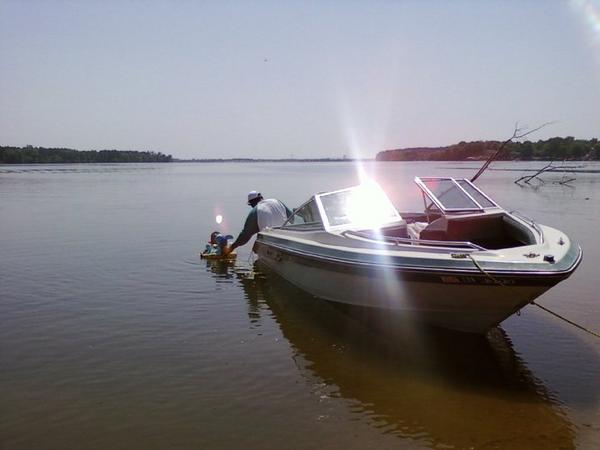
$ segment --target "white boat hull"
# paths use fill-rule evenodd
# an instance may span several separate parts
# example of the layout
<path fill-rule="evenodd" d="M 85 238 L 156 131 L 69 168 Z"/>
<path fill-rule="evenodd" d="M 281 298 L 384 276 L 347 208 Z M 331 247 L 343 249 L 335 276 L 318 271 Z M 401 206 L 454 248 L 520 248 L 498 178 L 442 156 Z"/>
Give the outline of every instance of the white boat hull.
<path fill-rule="evenodd" d="M 352 305 L 400 312 L 404 317 L 455 330 L 473 333 L 484 333 L 541 295 L 552 286 L 545 285 L 517 285 L 501 286 L 497 284 L 485 284 L 457 282 L 455 277 L 438 276 L 436 282 L 410 281 L 389 270 L 381 269 L 375 272 L 347 272 L 336 270 L 329 270 L 304 263 L 298 258 L 272 258 L 264 248 L 258 247 L 260 262 L 296 286 L 317 297 L 327 300 Z"/>

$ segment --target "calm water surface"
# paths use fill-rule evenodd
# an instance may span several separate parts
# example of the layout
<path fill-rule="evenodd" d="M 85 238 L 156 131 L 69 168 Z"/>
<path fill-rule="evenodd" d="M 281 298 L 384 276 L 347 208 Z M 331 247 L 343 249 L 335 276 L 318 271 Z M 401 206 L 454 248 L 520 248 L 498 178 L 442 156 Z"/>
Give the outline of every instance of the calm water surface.
<path fill-rule="evenodd" d="M 213 229 L 237 234 L 247 213 L 244 194 L 253 188 L 295 207 L 315 192 L 356 184 L 356 170 L 352 163 L 0 166 L 0 447 L 4 449 L 164 449 L 397 448 L 516 449 L 600 448 L 600 342 L 530 305 L 483 338 L 421 328 L 372 318 L 316 300 L 254 264 L 247 244 L 234 265 L 208 263 L 197 256 Z M 517 209 L 545 224 L 564 230 L 584 247 L 584 261 L 573 277 L 539 298 L 539 302 L 591 328 L 600 329 L 600 174 L 578 174 L 571 188 L 549 182 L 538 189 L 520 187 L 512 183 L 520 172 L 487 171 L 478 184 L 507 209 Z M 474 163 L 366 163 L 363 169 L 383 183 L 399 210 L 421 209 L 421 200 L 411 182 L 415 175 L 472 175 Z M 540 163 L 497 163 L 497 167 L 522 168 Z M 221 226 L 215 224 L 216 213 L 226 218 Z"/>

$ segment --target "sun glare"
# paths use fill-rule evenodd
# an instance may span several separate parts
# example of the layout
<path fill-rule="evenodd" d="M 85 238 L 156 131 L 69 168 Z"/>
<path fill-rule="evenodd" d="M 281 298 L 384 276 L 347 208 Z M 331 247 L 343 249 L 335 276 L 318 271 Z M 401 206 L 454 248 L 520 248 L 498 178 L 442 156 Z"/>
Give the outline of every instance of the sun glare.
<path fill-rule="evenodd" d="M 397 215 L 392 204 L 383 190 L 375 181 L 368 180 L 355 189 L 347 200 L 346 209 L 347 216 L 352 223 L 362 228 L 377 228 L 396 219 Z"/>
<path fill-rule="evenodd" d="M 594 39 L 598 42 L 600 42 L 600 0 L 571 0 L 571 4 L 580 12 L 584 15 L 586 21 L 590 29 L 593 34 Z"/>

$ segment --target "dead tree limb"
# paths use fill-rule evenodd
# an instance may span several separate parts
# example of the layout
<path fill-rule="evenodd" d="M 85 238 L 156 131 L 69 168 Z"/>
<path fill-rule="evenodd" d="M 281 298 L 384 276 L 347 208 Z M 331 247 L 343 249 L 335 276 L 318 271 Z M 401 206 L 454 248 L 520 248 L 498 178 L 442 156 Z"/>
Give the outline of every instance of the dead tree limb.
<path fill-rule="evenodd" d="M 563 175 L 561 180 L 557 182 L 555 182 L 556 184 L 565 185 L 571 187 L 572 187 L 570 184 L 571 182 L 576 180 L 575 175 L 574 177 L 574 172 L 570 172 L 571 174 L 571 178 L 567 178 L 567 174 L 563 172 Z M 566 169 L 571 167 L 564 166 L 564 160 L 563 162 L 563 166 L 561 166 L 562 169 Z"/>
<path fill-rule="evenodd" d="M 565 166 L 563 160 L 563 165 L 559 166 L 554 166 L 552 160 L 550 163 L 540 169 L 532 175 L 526 175 L 521 177 L 514 181 L 515 184 L 522 185 L 522 183 L 528 184 L 535 179 L 541 183 L 546 183 L 540 176 L 544 173 L 549 172 L 562 172 L 563 174 L 561 180 L 553 181 L 553 184 L 558 184 L 562 185 L 569 186 L 571 182 L 576 180 L 574 173 L 575 172 L 569 171 L 572 174 L 568 177 L 565 169 L 572 169 L 575 167 L 569 166 Z"/>
<path fill-rule="evenodd" d="M 526 128 L 519 128 L 519 124 L 517 122 L 512 136 L 501 144 L 494 154 L 492 154 L 475 175 L 470 181 L 473 182 L 483 173 L 492 162 L 502 154 L 506 146 L 513 140 L 522 138 L 539 130 L 555 122 L 547 122 L 533 129 L 525 132 Z"/>
<path fill-rule="evenodd" d="M 560 181 L 558 181 L 555 183 L 562 185 L 570 185 L 571 182 L 576 180 L 576 178 L 564 178 Z"/>
<path fill-rule="evenodd" d="M 550 162 L 550 163 L 545 166 L 541 169 L 538 170 L 535 174 L 531 175 L 527 175 L 520 178 L 514 181 L 514 183 L 519 184 L 522 182 L 529 184 L 531 180 L 537 178 L 539 181 L 544 182 L 541 178 L 538 178 L 539 175 L 547 171 L 554 169 L 553 165 L 553 161 Z"/>

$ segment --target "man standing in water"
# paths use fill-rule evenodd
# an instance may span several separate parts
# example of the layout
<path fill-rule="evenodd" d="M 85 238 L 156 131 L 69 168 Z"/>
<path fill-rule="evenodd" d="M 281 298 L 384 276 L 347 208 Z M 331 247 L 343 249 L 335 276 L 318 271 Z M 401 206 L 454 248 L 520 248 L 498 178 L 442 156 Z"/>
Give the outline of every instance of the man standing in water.
<path fill-rule="evenodd" d="M 256 191 L 252 191 L 248 193 L 248 205 L 252 207 L 246 219 L 243 229 L 230 247 L 226 247 L 223 251 L 225 255 L 248 242 L 253 235 L 268 227 L 280 226 L 292 215 L 292 211 L 284 204 L 280 201 L 276 199 L 264 199 L 260 193 Z"/>

